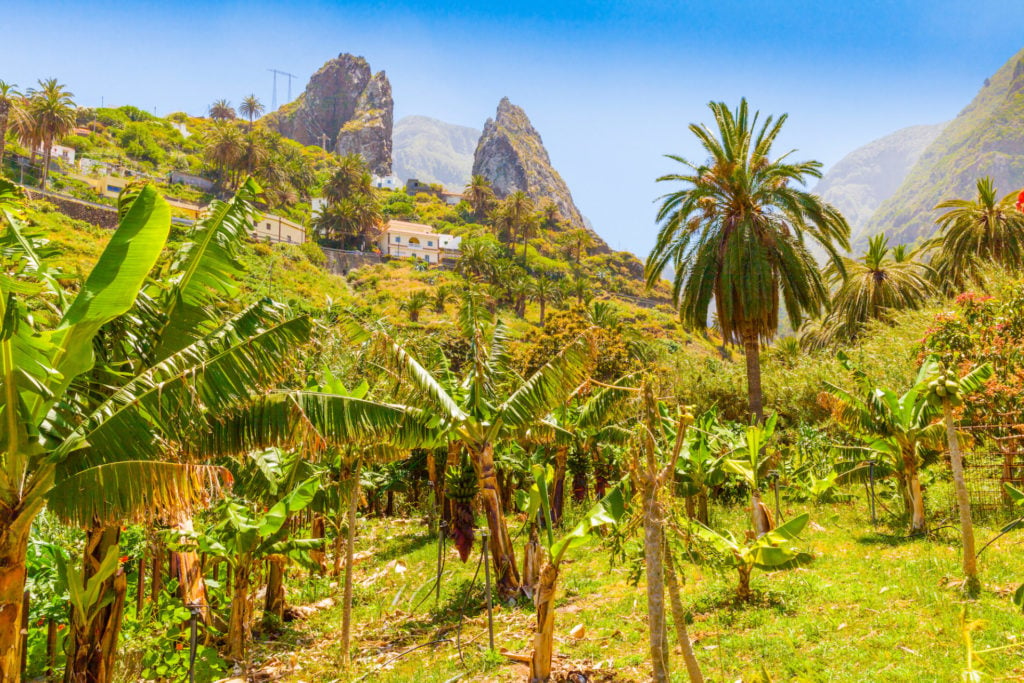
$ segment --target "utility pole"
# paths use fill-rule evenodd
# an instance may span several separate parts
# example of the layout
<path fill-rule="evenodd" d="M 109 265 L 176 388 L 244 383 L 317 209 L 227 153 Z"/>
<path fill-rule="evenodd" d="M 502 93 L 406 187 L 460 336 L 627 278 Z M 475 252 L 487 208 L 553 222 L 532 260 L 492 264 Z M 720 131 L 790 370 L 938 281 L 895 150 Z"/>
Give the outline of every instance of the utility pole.
<path fill-rule="evenodd" d="M 295 76 L 287 72 L 275 69 L 267 69 L 274 74 L 273 76 L 272 111 L 277 109 L 277 100 L 276 79 L 279 74 L 288 78 L 288 84 L 287 88 L 288 96 L 288 102 L 292 102 L 292 88 L 291 90 L 292 80 Z"/>

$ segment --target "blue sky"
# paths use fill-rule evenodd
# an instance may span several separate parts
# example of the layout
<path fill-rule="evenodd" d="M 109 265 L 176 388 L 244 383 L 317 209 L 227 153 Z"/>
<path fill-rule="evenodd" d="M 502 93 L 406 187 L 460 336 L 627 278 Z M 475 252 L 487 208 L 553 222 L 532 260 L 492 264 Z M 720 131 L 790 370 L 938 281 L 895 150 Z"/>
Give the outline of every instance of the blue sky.
<path fill-rule="evenodd" d="M 34 0 L 5 7 L 5 32 L 0 44 L 0 79 L 26 86 L 43 77 L 59 77 L 86 106 L 132 104 L 162 115 L 181 110 L 202 115 L 211 101 L 223 97 L 236 102 L 251 91 L 271 102 L 271 67 L 297 74 L 292 95 L 300 93 L 312 71 L 342 51 L 366 56 L 374 70 L 385 70 L 393 85 L 396 118 L 417 113 L 480 129 L 503 95 L 526 109 L 581 210 L 611 245 L 644 255 L 653 242 L 655 201 L 665 189 L 653 180 L 673 167 L 662 154 L 695 155 L 698 150 L 685 125 L 708 119 L 706 104 L 711 99 L 735 103 L 743 95 L 765 113 L 787 112 L 790 116 L 780 147 L 831 165 L 857 146 L 904 126 L 950 119 L 971 100 L 985 78 L 1024 46 L 1024 9 L 1018 1 L 982 0 L 971 2 L 782 0 L 695 2 L 511 2 L 502 4 L 431 1 L 273 3 L 254 1 L 103 2 Z M 279 80 L 279 103 L 286 99 L 285 84 Z"/>

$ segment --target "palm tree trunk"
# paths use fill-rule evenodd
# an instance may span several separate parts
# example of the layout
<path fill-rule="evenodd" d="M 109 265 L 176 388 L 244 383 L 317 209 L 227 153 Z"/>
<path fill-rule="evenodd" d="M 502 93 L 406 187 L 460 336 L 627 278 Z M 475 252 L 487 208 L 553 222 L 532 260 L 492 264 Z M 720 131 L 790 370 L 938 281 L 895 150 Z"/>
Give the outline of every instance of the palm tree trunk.
<path fill-rule="evenodd" d="M 521 591 L 521 582 L 515 560 L 514 550 L 503 514 L 496 478 L 492 444 L 486 443 L 478 450 L 474 451 L 473 455 L 480 482 L 480 500 L 488 523 L 490 548 L 496 576 L 496 581 L 499 594 L 503 599 L 514 598 Z"/>
<path fill-rule="evenodd" d="M 52 150 L 52 138 L 43 140 L 43 172 L 41 180 L 41 189 L 45 190 L 47 186 L 49 173 Z"/>
<path fill-rule="evenodd" d="M 351 628 L 354 563 L 354 545 L 356 522 L 356 515 L 359 496 L 360 472 L 360 465 L 357 463 L 353 470 L 347 522 L 346 554 L 343 607 L 342 646 L 342 662 L 344 670 L 348 670 L 350 666 Z"/>
<path fill-rule="evenodd" d="M 554 602 L 558 576 L 558 568 L 547 562 L 542 570 L 535 600 L 536 614 L 536 630 L 534 636 L 534 647 L 531 658 L 530 669 L 530 683 L 544 683 L 550 679 L 551 671 L 551 663 L 553 652 L 555 607 Z"/>
<path fill-rule="evenodd" d="M 4 519 L 0 529 L 0 681 L 20 681 L 23 641 L 20 633 L 24 606 L 24 594 L 26 579 L 26 557 L 30 523 L 19 516 Z"/>
<path fill-rule="evenodd" d="M 546 302 L 545 298 L 541 297 L 538 302 L 539 304 L 539 311 L 540 315 L 539 319 L 539 323 L 542 328 L 545 324 L 546 316 Z M 0 161 L 2 161 L 2 154 L 0 154 Z"/>
<path fill-rule="evenodd" d="M 2 104 L 0 107 L 0 168 L 2 168 L 3 160 L 5 155 L 6 141 L 6 134 L 8 129 L 10 106 L 9 104 Z"/>
<path fill-rule="evenodd" d="M 675 628 L 679 645 L 691 683 L 703 683 L 704 679 L 693 649 L 692 643 L 688 635 L 686 623 L 686 617 L 681 600 L 678 581 L 671 553 L 666 543 L 665 562 L 665 577 L 669 592 L 670 600 Z"/>
<path fill-rule="evenodd" d="M 747 333 L 743 337 L 747 376 L 749 411 L 758 424 L 763 423 L 763 414 L 759 340 L 755 333 Z"/>
<path fill-rule="evenodd" d="M 113 678 L 113 671 L 127 588 L 127 579 L 123 569 L 119 566 L 115 574 L 102 583 L 97 599 L 110 601 L 90 621 L 81 624 L 82 617 L 72 612 L 68 646 L 68 653 L 64 679 L 66 683 L 109 683 Z M 97 525 L 88 531 L 83 561 L 84 567 L 83 580 L 87 580 L 95 574 L 103 560 L 112 549 L 116 552 L 120 534 L 120 527 Z"/>
<path fill-rule="evenodd" d="M 955 427 L 952 406 L 948 400 L 943 400 L 944 420 L 950 454 L 951 466 L 959 512 L 962 536 L 963 569 L 967 582 L 966 587 L 969 593 L 976 593 L 980 587 L 976 560 L 974 535 L 969 496 L 965 482 L 962 455 Z"/>

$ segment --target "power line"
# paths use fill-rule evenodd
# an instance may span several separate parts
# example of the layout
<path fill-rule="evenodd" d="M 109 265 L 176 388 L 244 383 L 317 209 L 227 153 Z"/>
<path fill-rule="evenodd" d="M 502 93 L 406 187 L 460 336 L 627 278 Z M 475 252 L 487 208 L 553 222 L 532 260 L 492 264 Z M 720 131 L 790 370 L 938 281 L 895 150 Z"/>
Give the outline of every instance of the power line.
<path fill-rule="evenodd" d="M 293 74 L 275 69 L 267 69 L 274 74 L 273 75 L 272 111 L 277 109 L 277 98 L 276 79 L 279 74 L 288 78 L 288 84 L 287 88 L 288 96 L 288 102 L 292 102 L 292 92 L 291 87 L 293 78 L 297 78 Z"/>

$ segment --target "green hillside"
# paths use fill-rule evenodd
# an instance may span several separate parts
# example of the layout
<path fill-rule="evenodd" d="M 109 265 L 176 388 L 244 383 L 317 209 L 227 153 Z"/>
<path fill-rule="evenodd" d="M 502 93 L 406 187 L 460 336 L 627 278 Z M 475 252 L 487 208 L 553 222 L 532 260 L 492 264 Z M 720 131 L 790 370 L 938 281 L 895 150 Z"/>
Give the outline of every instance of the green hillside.
<path fill-rule="evenodd" d="M 1024 184 L 1024 86 L 1024 49 L 1015 55 L 986 82 L 974 99 L 942 132 L 920 157 L 896 193 L 880 205 L 863 232 L 864 236 L 884 232 L 899 243 L 912 243 L 931 236 L 937 214 L 932 208 L 944 199 L 972 197 L 977 178 L 986 175 L 992 176 L 999 191 L 1003 193 L 1019 190 Z"/>

